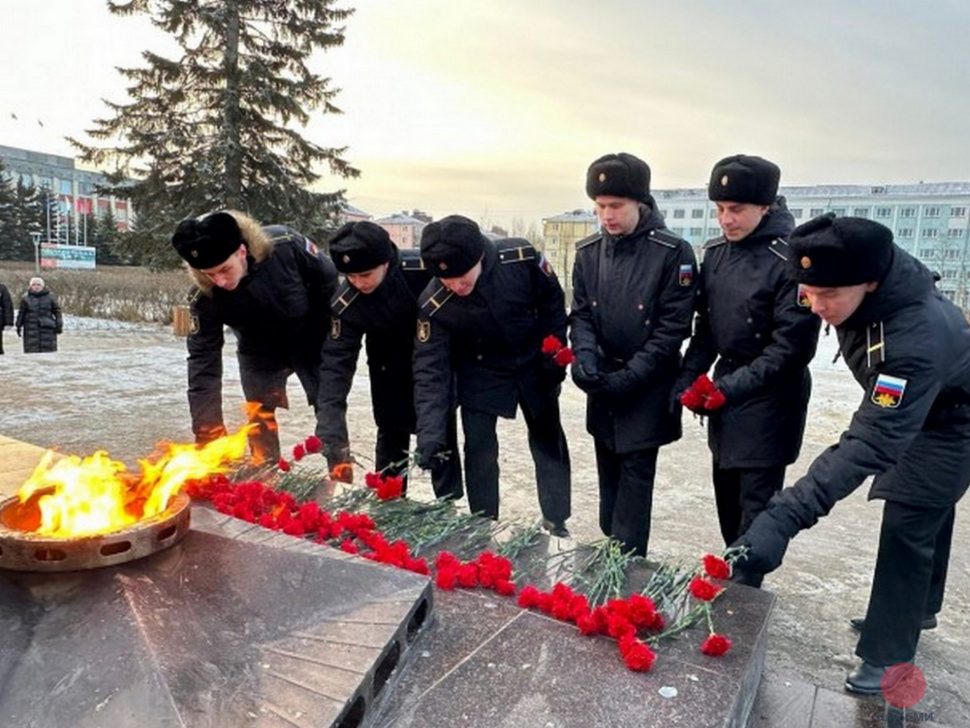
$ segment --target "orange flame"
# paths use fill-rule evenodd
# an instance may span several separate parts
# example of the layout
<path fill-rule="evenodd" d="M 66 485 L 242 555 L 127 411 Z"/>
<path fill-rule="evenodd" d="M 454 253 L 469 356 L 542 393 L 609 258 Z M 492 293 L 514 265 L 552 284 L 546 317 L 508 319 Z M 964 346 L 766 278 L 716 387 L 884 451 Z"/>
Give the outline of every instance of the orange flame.
<path fill-rule="evenodd" d="M 217 439 L 200 448 L 190 444 L 164 444 L 162 453 L 153 461 L 139 460 L 141 475 L 128 473 L 124 463 L 111 459 L 103 450 L 83 458 L 73 455 L 54 462 L 55 453 L 48 450 L 17 494 L 21 505 L 35 497 L 40 514 L 40 525 L 35 529 L 36 534 L 66 538 L 108 533 L 162 513 L 187 480 L 227 471 L 229 463 L 241 459 L 245 453 L 250 425 L 235 433 Z"/>

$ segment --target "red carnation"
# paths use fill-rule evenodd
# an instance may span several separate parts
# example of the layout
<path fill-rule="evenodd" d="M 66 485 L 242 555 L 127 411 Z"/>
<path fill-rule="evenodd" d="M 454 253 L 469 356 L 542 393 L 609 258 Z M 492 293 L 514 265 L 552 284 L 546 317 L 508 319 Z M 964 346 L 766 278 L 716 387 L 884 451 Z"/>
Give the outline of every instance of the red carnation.
<path fill-rule="evenodd" d="M 506 580 L 498 580 L 495 585 L 494 588 L 497 593 L 502 596 L 513 596 L 516 592 L 516 587 L 514 582 Z"/>
<path fill-rule="evenodd" d="M 517 601 L 519 606 L 528 609 L 533 608 L 538 606 L 541 593 L 539 589 L 533 585 L 526 585 L 520 590 Z"/>
<path fill-rule="evenodd" d="M 365 483 L 367 487 L 373 489 L 377 489 L 380 485 L 382 481 L 382 476 L 377 473 L 373 472 L 369 472 L 365 474 Z"/>
<path fill-rule="evenodd" d="M 688 586 L 692 595 L 699 600 L 704 601 L 711 601 L 724 589 L 700 577 L 694 577 Z"/>
<path fill-rule="evenodd" d="M 399 476 L 392 476 L 383 479 L 382 483 L 377 487 L 377 495 L 380 500 L 393 500 L 401 497 L 403 493 L 403 478 Z"/>
<path fill-rule="evenodd" d="M 309 435 L 304 442 L 305 451 L 312 454 L 320 452 L 322 449 L 323 443 L 321 439 L 315 435 Z"/>
<path fill-rule="evenodd" d="M 575 361 L 575 356 L 571 348 L 566 347 L 557 352 L 553 356 L 553 360 L 555 364 L 561 367 L 565 367 Z"/>
<path fill-rule="evenodd" d="M 583 635 L 592 636 L 598 634 L 600 630 L 599 622 L 594 613 L 591 612 L 580 616 L 576 619 L 576 624 L 580 631 Z"/>
<path fill-rule="evenodd" d="M 702 644 L 700 649 L 703 654 L 711 656 L 720 656 L 726 653 L 732 647 L 732 642 L 727 636 L 715 633 L 711 633 Z"/>
<path fill-rule="evenodd" d="M 619 639 L 625 635 L 636 631 L 634 626 L 629 620 L 622 616 L 615 614 L 610 614 L 607 619 L 607 632 L 612 638 Z"/>
<path fill-rule="evenodd" d="M 625 663 L 629 670 L 640 672 L 645 672 L 650 670 L 655 662 L 656 656 L 655 652 L 645 643 L 635 639 L 633 642 L 628 644 L 626 649 L 622 654 Z"/>
<path fill-rule="evenodd" d="M 554 335 L 547 335 L 542 342 L 542 353 L 550 356 L 554 355 L 563 349 L 563 343 L 559 338 Z"/>
<path fill-rule="evenodd" d="M 464 588 L 473 588 L 478 586 L 478 570 L 474 563 L 468 563 L 461 565 L 458 569 L 458 585 Z"/>
<path fill-rule="evenodd" d="M 303 443 L 299 443 L 294 446 L 292 452 L 294 461 L 300 461 L 306 454 L 306 449 Z"/>
<path fill-rule="evenodd" d="M 731 575 L 731 567 L 724 559 L 713 554 L 707 554 L 702 557 L 705 572 L 709 577 L 717 579 L 728 579 Z"/>
<path fill-rule="evenodd" d="M 435 568 L 440 569 L 457 568 L 462 562 L 451 552 L 444 550 L 437 554 L 435 561 Z"/>
<path fill-rule="evenodd" d="M 458 574 L 457 569 L 451 568 L 446 569 L 439 569 L 436 573 L 435 581 L 438 587 L 445 590 L 452 590 L 457 586 Z"/>
<path fill-rule="evenodd" d="M 277 466 L 280 471 L 286 472 L 290 471 L 291 467 L 288 461 L 281 457 L 278 461 Z"/>
<path fill-rule="evenodd" d="M 345 539 L 340 543 L 339 548 L 343 551 L 350 554 L 355 554 L 359 553 L 359 548 L 353 541 L 349 539 Z"/>
<path fill-rule="evenodd" d="M 638 594 L 633 594 L 627 599 L 628 609 L 628 617 L 633 624 L 638 627 L 646 627 L 653 621 L 655 612 L 656 612 L 654 602 L 648 597 Z"/>

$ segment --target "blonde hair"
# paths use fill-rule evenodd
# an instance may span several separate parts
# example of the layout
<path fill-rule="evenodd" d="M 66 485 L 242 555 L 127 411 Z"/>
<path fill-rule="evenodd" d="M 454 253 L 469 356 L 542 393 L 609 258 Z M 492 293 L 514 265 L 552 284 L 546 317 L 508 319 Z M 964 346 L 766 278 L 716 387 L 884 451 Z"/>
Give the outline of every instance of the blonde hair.
<path fill-rule="evenodd" d="M 273 242 L 265 232 L 259 222 L 245 213 L 235 210 L 224 210 L 235 219 L 240 229 L 241 235 L 250 256 L 257 262 L 261 262 L 268 258 L 272 250 Z M 185 263 L 191 279 L 201 292 L 207 295 L 211 295 L 214 284 L 202 271 L 193 268 Z"/>

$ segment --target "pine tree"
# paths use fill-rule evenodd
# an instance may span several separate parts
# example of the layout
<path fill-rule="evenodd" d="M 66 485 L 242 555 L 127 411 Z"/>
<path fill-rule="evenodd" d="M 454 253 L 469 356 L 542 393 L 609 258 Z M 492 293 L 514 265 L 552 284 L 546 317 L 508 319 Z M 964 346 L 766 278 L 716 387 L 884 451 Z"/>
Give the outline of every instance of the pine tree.
<path fill-rule="evenodd" d="M 310 71 L 306 64 L 313 51 L 343 44 L 344 30 L 338 25 L 354 11 L 334 8 L 335 0 L 108 0 L 109 10 L 119 15 L 148 14 L 155 25 L 175 37 L 182 56 L 172 59 L 145 50 L 146 67 L 119 69 L 130 82 L 128 103 L 107 103 L 114 116 L 96 120 L 88 134 L 108 146 L 87 145 L 72 139 L 84 161 L 115 165 L 102 192 L 131 200 L 138 219 L 126 243 L 143 252 L 144 263 L 158 265 L 175 259 L 167 241 L 178 219 L 220 208 L 242 209 L 265 223 L 282 222 L 307 231 L 325 227 L 336 205 L 343 199 L 343 190 L 325 194 L 308 191 L 308 187 L 319 178 L 318 167 L 325 163 L 332 174 L 346 178 L 360 174 L 343 157 L 347 147 L 323 147 L 302 137 L 294 128 L 305 125 L 312 110 L 339 114 L 331 81 Z"/>

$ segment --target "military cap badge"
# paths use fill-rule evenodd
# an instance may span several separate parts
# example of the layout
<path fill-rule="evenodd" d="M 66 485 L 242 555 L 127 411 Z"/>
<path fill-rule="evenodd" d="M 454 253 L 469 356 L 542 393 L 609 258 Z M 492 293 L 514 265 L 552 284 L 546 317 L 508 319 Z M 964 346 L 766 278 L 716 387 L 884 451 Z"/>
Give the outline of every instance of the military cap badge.
<path fill-rule="evenodd" d="M 807 256 L 803 256 L 800 261 L 800 264 L 803 269 L 807 269 L 811 267 L 812 263 L 811 259 Z"/>
<path fill-rule="evenodd" d="M 729 178 L 727 174 L 726 174 L 721 177 L 720 182 L 721 186 L 727 186 L 729 182 Z"/>

